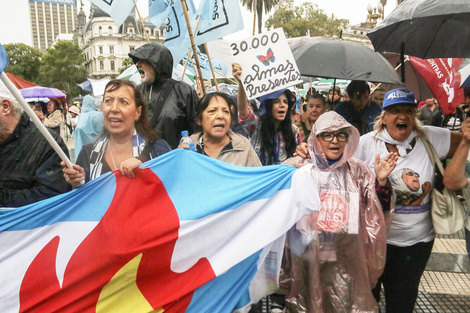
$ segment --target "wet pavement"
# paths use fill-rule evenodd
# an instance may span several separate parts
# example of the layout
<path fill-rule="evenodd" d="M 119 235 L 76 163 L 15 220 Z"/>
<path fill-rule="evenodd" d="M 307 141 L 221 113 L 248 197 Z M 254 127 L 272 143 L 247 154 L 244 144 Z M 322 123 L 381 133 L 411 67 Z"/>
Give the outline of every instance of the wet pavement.
<path fill-rule="evenodd" d="M 438 236 L 435 241 L 432 253 L 420 283 L 418 300 L 415 306 L 414 312 L 419 313 L 470 313 L 470 262 L 466 251 L 464 231 L 463 230 L 458 233 L 451 236 Z M 384 311 L 383 303 L 379 303 L 383 313 Z"/>

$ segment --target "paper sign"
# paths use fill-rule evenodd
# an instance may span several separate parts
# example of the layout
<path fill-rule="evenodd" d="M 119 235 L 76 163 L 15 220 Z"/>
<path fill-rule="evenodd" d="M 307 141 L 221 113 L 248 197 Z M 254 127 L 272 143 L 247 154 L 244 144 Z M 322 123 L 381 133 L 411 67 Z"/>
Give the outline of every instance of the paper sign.
<path fill-rule="evenodd" d="M 242 83 L 245 89 L 248 99 L 252 99 L 282 89 L 289 87 L 302 82 L 301 76 L 288 44 L 282 28 L 278 28 L 243 40 L 234 42 L 230 46 L 233 57 L 235 62 L 240 64 L 242 68 Z"/>

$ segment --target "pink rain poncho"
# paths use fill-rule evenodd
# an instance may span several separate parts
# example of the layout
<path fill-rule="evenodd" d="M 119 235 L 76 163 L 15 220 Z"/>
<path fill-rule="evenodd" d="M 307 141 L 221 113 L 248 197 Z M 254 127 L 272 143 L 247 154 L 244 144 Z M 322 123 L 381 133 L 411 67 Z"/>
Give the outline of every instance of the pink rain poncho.
<path fill-rule="evenodd" d="M 287 289 L 286 306 L 287 312 L 307 312 L 311 313 L 330 312 L 378 312 L 378 306 L 371 292 L 384 268 L 386 247 L 386 226 L 381 204 L 377 196 L 375 186 L 376 182 L 375 175 L 365 163 L 357 159 L 352 158 L 359 144 L 359 132 L 336 112 L 331 111 L 321 115 L 314 125 L 308 143 L 311 159 L 292 158 L 287 161 L 296 161 L 300 163 L 313 163 L 311 174 L 316 184 L 322 205 L 320 211 L 303 218 L 287 233 L 282 286 Z M 350 135 L 342 156 L 338 161 L 330 166 L 317 139 L 318 134 L 324 132 L 333 132 L 347 127 Z"/>

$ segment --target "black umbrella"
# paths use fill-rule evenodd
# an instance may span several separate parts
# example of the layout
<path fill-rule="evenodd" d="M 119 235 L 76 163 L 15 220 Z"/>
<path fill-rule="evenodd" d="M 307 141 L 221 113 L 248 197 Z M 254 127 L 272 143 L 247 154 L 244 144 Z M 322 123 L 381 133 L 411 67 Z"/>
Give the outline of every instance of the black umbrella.
<path fill-rule="evenodd" d="M 328 40 L 324 41 L 308 43 L 291 50 L 295 59 L 300 72 L 303 76 L 307 76 L 351 80 L 363 80 L 373 82 L 377 82 L 397 84 L 401 84 L 398 74 L 386 59 L 379 54 L 368 47 L 357 43 L 339 40 Z"/>
<path fill-rule="evenodd" d="M 415 95 L 415 99 L 422 99 L 422 100 L 435 97 L 432 92 L 427 85 L 424 79 L 414 67 L 410 60 L 408 56 L 405 56 L 404 63 L 405 64 L 406 78 L 405 82 L 402 86 L 394 84 L 382 84 L 381 88 L 386 91 L 397 88 L 404 87 L 412 91 Z M 393 67 L 395 67 L 398 74 L 400 75 L 402 72 L 402 65 L 400 59 L 400 55 L 397 53 L 383 53 L 383 55 Z"/>
<path fill-rule="evenodd" d="M 466 0 L 405 0 L 367 35 L 371 40 L 376 51 L 383 52 L 396 52 L 425 59 L 430 58 L 449 58 L 470 57 L 470 14 L 470 1 Z M 401 51 L 402 44 L 404 49 Z"/>

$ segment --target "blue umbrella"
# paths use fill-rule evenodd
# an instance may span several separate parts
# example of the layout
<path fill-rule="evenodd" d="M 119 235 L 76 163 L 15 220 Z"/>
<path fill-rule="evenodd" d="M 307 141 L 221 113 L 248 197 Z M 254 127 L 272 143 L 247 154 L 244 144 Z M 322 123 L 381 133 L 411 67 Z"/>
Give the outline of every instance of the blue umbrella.
<path fill-rule="evenodd" d="M 44 87 L 40 86 L 36 86 L 32 87 L 26 88 L 20 90 L 21 94 L 24 98 L 59 98 L 66 97 L 66 95 L 61 91 L 55 88 Z"/>

